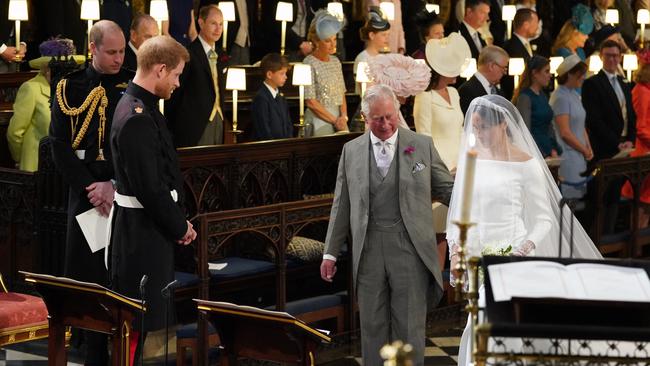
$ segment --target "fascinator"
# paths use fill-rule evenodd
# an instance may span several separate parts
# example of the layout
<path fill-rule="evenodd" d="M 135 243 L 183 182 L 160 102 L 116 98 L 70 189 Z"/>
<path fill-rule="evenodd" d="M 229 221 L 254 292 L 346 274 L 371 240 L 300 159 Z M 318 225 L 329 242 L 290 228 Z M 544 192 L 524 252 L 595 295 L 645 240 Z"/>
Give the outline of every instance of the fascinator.
<path fill-rule="evenodd" d="M 418 28 L 427 29 L 432 25 L 437 22 L 439 18 L 436 12 L 430 12 L 425 8 L 420 11 L 416 13 L 413 19 L 418 27 Z"/>
<path fill-rule="evenodd" d="M 572 14 L 571 21 L 574 27 L 583 34 L 588 35 L 593 31 L 594 25 L 594 20 L 592 15 L 588 7 L 582 4 L 578 4 L 572 8 L 571 13 Z"/>
<path fill-rule="evenodd" d="M 343 25 L 336 17 L 324 9 L 321 9 L 315 13 L 314 19 L 312 20 L 312 24 L 315 24 L 316 33 L 319 39 L 322 40 L 326 39 L 335 35 L 340 31 Z"/>
<path fill-rule="evenodd" d="M 596 47 L 597 47 L 605 40 L 611 36 L 617 33 L 621 33 L 619 27 L 613 26 L 609 24 L 605 24 L 601 28 L 594 32 L 592 36 L 594 40 Z"/>
<path fill-rule="evenodd" d="M 447 37 L 442 39 L 432 39 L 427 42 L 426 47 L 426 60 L 433 70 L 439 74 L 448 77 L 457 77 L 461 72 L 466 59 L 471 58 L 471 52 L 469 46 L 463 36 L 458 33 L 454 32 Z"/>
<path fill-rule="evenodd" d="M 368 26 L 376 31 L 384 31 L 390 29 L 390 24 L 388 20 L 384 19 L 383 14 L 379 8 L 375 6 L 371 6 L 368 13 L 368 17 L 366 22 L 366 26 Z"/>
<path fill-rule="evenodd" d="M 578 64 L 583 62 L 578 55 L 574 54 L 573 54 L 563 59 L 565 60 L 558 66 L 557 71 L 557 75 L 559 76 L 563 75 L 568 72 L 574 67 Z"/>
<path fill-rule="evenodd" d="M 424 63 L 416 60 L 410 57 L 399 54 L 381 54 L 368 59 L 368 74 L 374 83 L 386 85 L 392 89 L 398 97 L 406 97 L 417 94 L 425 90 L 429 84 L 431 74 L 428 66 Z"/>
<path fill-rule="evenodd" d="M 34 69 L 39 69 L 48 64 L 53 57 L 62 57 L 72 56 L 77 64 L 81 64 L 85 61 L 84 56 L 73 54 L 76 53 L 76 49 L 72 40 L 65 38 L 54 38 L 43 42 L 39 46 L 39 50 L 41 57 L 31 60 L 29 62 L 30 67 Z"/>

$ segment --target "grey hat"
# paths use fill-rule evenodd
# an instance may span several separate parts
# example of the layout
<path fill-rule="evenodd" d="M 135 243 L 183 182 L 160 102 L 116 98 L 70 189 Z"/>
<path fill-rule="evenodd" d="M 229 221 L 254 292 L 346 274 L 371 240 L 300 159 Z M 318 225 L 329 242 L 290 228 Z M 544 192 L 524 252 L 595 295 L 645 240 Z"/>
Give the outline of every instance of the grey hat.
<path fill-rule="evenodd" d="M 573 54 L 563 59 L 565 60 L 558 66 L 557 71 L 557 75 L 559 76 L 563 75 L 568 72 L 579 63 L 583 62 L 580 57 L 576 54 Z"/>
<path fill-rule="evenodd" d="M 312 20 L 312 24 L 315 24 L 316 33 L 319 39 L 322 40 L 326 39 L 335 35 L 340 31 L 343 25 L 336 17 L 324 9 L 321 9 L 315 13 L 314 19 Z"/>

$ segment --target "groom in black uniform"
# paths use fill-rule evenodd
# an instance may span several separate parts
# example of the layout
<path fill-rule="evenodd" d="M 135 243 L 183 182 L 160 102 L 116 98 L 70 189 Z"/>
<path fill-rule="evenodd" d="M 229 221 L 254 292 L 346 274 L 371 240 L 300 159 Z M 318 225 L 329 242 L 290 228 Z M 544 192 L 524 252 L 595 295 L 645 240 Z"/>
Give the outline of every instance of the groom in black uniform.
<path fill-rule="evenodd" d="M 175 150 L 165 117 L 158 111 L 159 98 L 169 99 L 173 90 L 179 86 L 179 78 L 189 57 L 188 50 L 169 36 L 157 36 L 144 42 L 138 51 L 136 75 L 116 108 L 110 139 L 115 170 L 116 186 L 111 247 L 111 276 L 113 289 L 129 297 L 140 298 L 139 285 L 143 275 L 149 276 L 145 288 L 146 311 L 144 329 L 140 329 L 140 321 L 135 321 L 136 335 L 131 341 L 134 350 L 139 336 L 145 337 L 146 332 L 165 328 L 165 301 L 160 291 L 174 279 L 174 244 L 186 245 L 196 238 L 196 233 L 181 208 L 180 194 L 183 190 L 182 179 Z"/>

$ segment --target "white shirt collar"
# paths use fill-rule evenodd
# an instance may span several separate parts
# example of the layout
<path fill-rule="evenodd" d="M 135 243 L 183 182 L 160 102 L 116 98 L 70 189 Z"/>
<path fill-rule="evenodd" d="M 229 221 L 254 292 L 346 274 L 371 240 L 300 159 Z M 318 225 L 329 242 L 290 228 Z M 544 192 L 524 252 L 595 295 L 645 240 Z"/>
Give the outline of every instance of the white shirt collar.
<path fill-rule="evenodd" d="M 385 140 L 387 142 L 392 146 L 394 147 L 396 143 L 397 138 L 399 129 L 396 129 L 395 133 L 392 136 Z M 382 142 L 382 140 L 381 140 L 370 131 L 370 136 L 371 142 L 373 146 L 378 142 Z"/>
<path fill-rule="evenodd" d="M 262 83 L 267 87 L 271 94 L 272 94 L 273 98 L 277 98 L 276 97 L 279 92 L 279 90 L 277 89 L 275 89 L 265 82 Z"/>
<path fill-rule="evenodd" d="M 617 81 L 618 80 L 617 75 L 616 73 L 611 73 L 607 71 L 603 68 L 602 70 L 606 75 L 609 81 L 610 80 L 611 82 L 612 77 L 616 77 Z"/>
<path fill-rule="evenodd" d="M 464 26 L 465 25 L 469 32 L 471 36 L 475 36 L 473 35 L 478 32 L 478 30 L 469 25 L 467 22 L 463 21 Z"/>
<path fill-rule="evenodd" d="M 212 50 L 216 52 L 214 48 L 214 45 L 211 45 L 208 43 L 199 35 L 198 38 L 200 41 L 203 47 L 205 53 L 208 54 L 210 50 Z"/>
<path fill-rule="evenodd" d="M 477 71 L 474 75 L 480 82 L 482 84 L 486 91 L 488 95 L 491 94 L 491 85 L 484 75 Z"/>
<path fill-rule="evenodd" d="M 129 48 L 130 47 L 133 52 L 137 54 L 137 49 L 130 40 L 128 43 Z"/>

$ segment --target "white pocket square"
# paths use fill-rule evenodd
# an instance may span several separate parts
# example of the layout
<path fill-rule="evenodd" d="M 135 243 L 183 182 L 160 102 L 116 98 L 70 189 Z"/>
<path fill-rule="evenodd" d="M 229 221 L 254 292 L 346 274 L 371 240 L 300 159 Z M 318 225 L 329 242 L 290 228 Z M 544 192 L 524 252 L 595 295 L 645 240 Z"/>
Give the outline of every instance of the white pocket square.
<path fill-rule="evenodd" d="M 425 169 L 426 165 L 420 162 L 417 162 L 414 166 L 412 170 L 412 172 L 413 174 L 421 171 Z"/>

